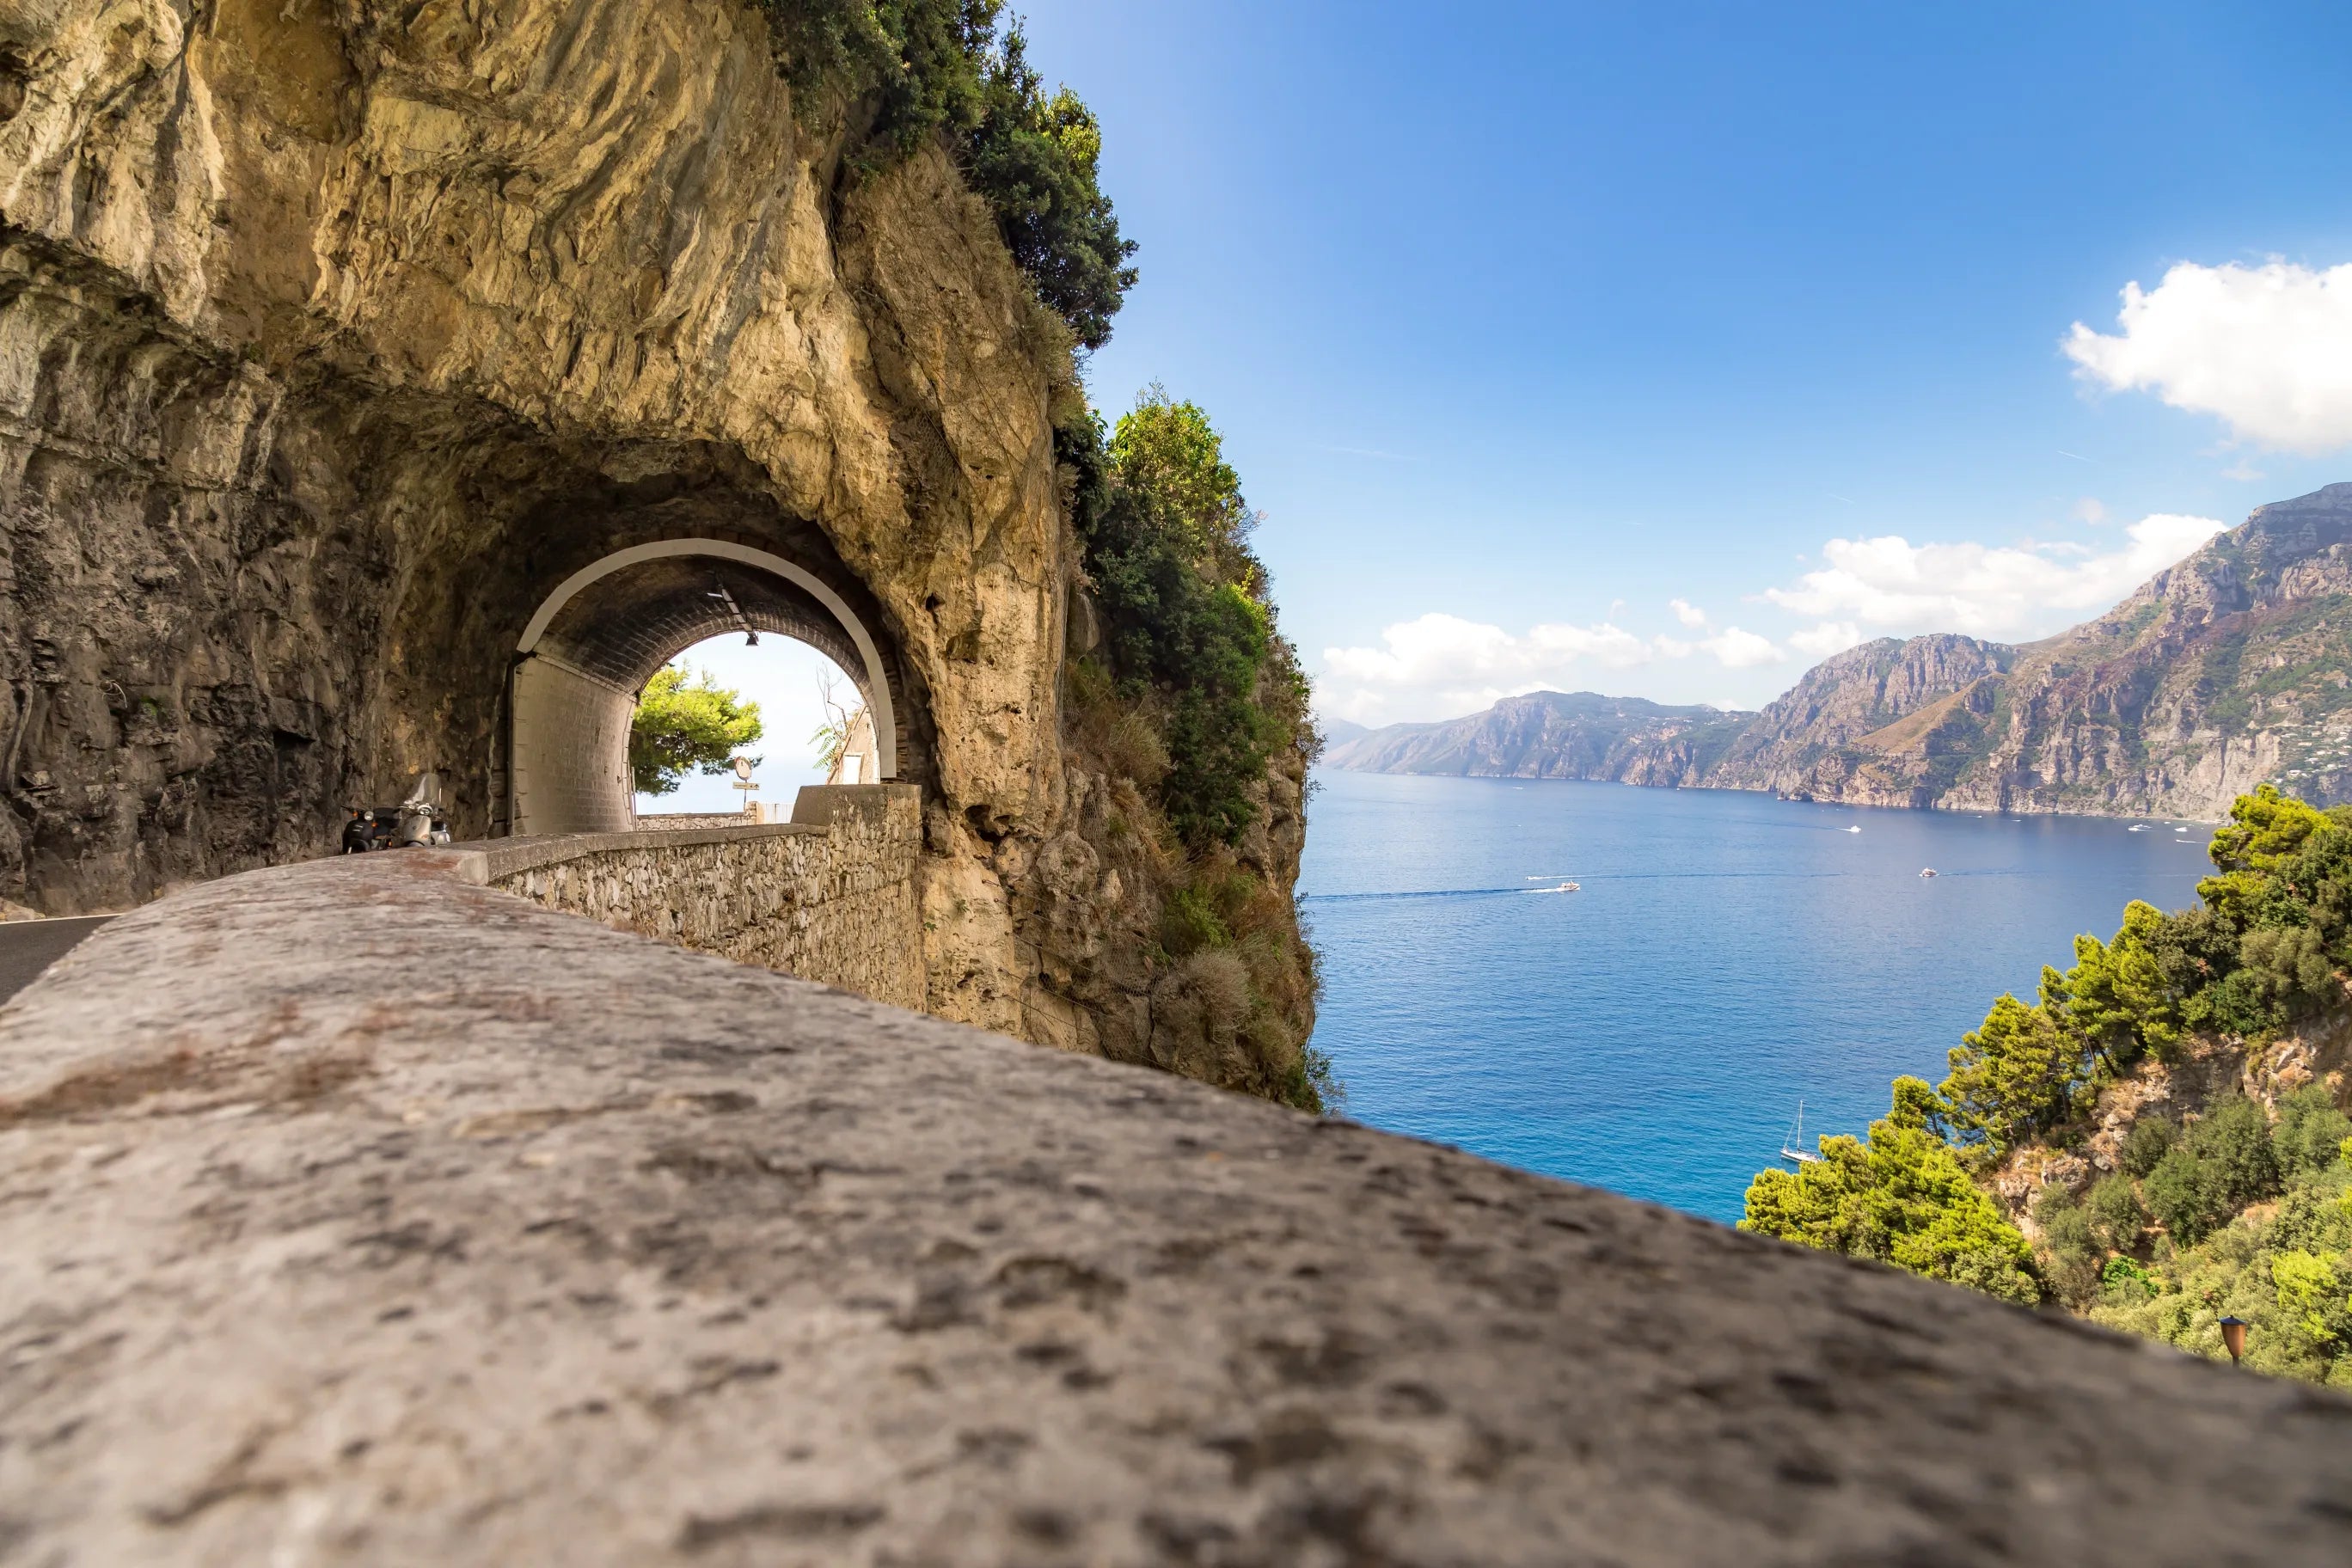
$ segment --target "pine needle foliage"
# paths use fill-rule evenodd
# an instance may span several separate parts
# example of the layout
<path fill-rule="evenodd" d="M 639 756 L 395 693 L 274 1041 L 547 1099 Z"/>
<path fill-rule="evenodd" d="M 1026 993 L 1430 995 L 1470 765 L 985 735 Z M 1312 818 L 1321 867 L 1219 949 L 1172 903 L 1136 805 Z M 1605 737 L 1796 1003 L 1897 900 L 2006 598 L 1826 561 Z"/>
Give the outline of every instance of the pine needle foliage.
<path fill-rule="evenodd" d="M 632 719 L 628 752 L 634 788 L 639 794 L 659 795 L 674 793 L 690 771 L 714 776 L 727 772 L 735 753 L 761 738 L 762 723 L 758 704 L 717 683 L 708 670 L 690 682 L 686 668 L 673 664 L 657 670 L 643 689 Z"/>
<path fill-rule="evenodd" d="M 2112 941 L 2078 936 L 2071 969 L 2045 968 L 2035 1002 L 2004 994 L 1950 1057 L 1951 1074 L 1938 1086 L 1898 1079 L 1895 1110 L 1862 1141 L 1825 1138 L 1821 1165 L 1760 1172 L 1749 1187 L 1743 1229 L 1879 1259 L 2017 1301 L 2049 1296 L 2076 1310 L 2210 1354 L 2220 1354 L 2217 1319 L 2231 1311 L 2268 1329 L 2257 1369 L 2352 1385 L 2352 1122 L 2319 1084 L 2280 1096 L 2274 1109 L 2232 1093 L 2219 1097 L 2182 1124 L 2153 1113 L 2137 1120 L 2114 1152 L 2115 1168 L 2077 1200 L 2064 1188 L 2047 1189 L 2032 1206 L 2038 1248 L 2001 1215 L 1982 1183 L 2010 1152 L 2033 1144 L 2081 1145 L 2101 1090 L 2149 1059 L 2179 1066 L 2198 1040 L 2259 1049 L 2305 1024 L 2339 1019 L 2352 1005 L 2352 806 L 2320 811 L 2266 784 L 2238 801 L 2209 848 L 2216 872 L 2200 883 L 2198 907 L 2170 914 L 2135 901 Z"/>

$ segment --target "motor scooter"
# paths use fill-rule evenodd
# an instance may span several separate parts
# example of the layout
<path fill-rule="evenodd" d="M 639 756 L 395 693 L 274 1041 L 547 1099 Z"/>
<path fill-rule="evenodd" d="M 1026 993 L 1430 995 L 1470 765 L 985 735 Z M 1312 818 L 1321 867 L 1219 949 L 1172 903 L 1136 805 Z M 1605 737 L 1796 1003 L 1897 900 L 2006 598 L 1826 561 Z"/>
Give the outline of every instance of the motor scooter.
<path fill-rule="evenodd" d="M 453 841 L 440 801 L 437 773 L 431 769 L 420 773 L 399 806 L 352 807 L 341 836 L 341 852 L 348 854 L 402 847 L 446 846 Z"/>

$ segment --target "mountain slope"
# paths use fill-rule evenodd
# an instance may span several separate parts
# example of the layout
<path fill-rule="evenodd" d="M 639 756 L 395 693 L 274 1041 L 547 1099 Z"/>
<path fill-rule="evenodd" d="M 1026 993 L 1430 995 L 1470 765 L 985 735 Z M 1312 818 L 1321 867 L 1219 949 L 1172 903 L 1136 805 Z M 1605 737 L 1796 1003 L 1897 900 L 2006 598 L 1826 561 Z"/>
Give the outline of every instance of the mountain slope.
<path fill-rule="evenodd" d="M 1535 693 L 1446 724 L 1390 726 L 1332 747 L 1328 763 L 1362 771 L 1500 774 L 1765 790 L 1857 805 L 2214 817 L 2263 780 L 2277 780 L 2315 804 L 2352 801 L 2352 484 L 2262 508 L 2094 621 L 2038 643 L 2015 647 L 1948 634 L 1868 643 L 1827 659 L 1754 717 L 1580 694 Z"/>
<path fill-rule="evenodd" d="M 2273 778 L 2321 804 L 2352 799 L 2352 485 L 2336 485 L 2297 500 L 2263 507 L 2093 622 L 2013 652 L 2006 674 L 1905 715 L 1913 721 L 1826 743 L 1803 777 L 1776 782 L 1818 798 L 1958 808 L 2221 816 L 2235 797 Z"/>
<path fill-rule="evenodd" d="M 1324 758 L 1331 765 L 1361 772 L 1601 780 L 1659 785 L 1695 784 L 1716 765 L 1754 716 L 1704 707 L 1668 707 L 1636 699 L 1614 699 L 1589 693 L 1538 692 L 1505 700 L 1483 713 L 1442 723 L 1393 725 L 1330 746 Z"/>

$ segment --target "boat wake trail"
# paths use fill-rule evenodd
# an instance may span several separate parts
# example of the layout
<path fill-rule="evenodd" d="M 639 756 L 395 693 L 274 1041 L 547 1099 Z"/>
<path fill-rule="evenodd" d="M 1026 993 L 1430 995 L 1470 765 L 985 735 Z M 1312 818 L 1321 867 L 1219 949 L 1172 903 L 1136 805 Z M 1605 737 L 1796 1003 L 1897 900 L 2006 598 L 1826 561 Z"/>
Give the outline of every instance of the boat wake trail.
<path fill-rule="evenodd" d="M 1301 895 L 1300 901 L 1323 903 L 1409 900 L 1447 900 L 1517 894 L 1528 891 L 1548 891 L 1551 889 L 1530 889 L 1520 888 L 1490 888 L 1486 889 L 1426 890 Z"/>

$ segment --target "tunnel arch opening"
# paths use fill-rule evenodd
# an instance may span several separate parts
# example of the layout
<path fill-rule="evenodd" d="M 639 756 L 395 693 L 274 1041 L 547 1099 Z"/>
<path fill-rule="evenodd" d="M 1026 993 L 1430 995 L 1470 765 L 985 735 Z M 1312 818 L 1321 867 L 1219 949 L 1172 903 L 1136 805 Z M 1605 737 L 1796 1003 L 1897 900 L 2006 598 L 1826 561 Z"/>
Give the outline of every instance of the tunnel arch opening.
<path fill-rule="evenodd" d="M 640 691 L 651 676 L 679 653 L 711 636 L 735 631 L 787 637 L 814 647 L 850 677 L 872 718 L 881 779 L 899 779 L 908 706 L 888 647 L 835 589 L 803 566 L 756 546 L 714 537 L 652 541 L 612 552 L 572 574 L 541 601 L 516 643 L 509 681 L 508 822 L 517 835 L 627 831 L 635 820 L 627 751 L 629 730 Z"/>

